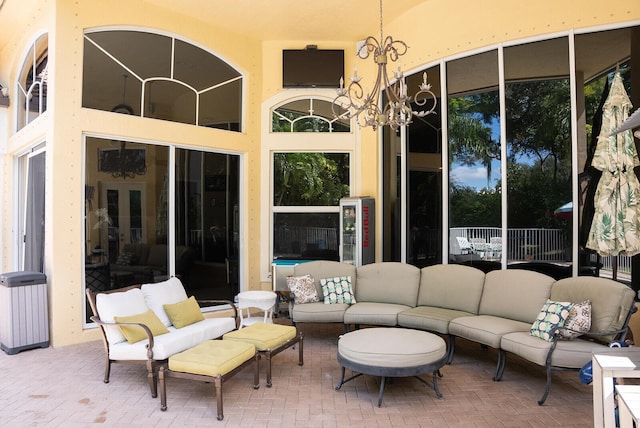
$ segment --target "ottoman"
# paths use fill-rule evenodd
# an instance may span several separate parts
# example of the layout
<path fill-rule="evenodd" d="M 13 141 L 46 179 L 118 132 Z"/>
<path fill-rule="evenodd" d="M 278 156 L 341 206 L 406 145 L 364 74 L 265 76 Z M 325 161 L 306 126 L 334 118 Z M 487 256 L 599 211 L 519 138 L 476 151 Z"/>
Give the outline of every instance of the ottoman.
<path fill-rule="evenodd" d="M 158 375 L 160 388 L 161 408 L 162 412 L 167 409 L 166 400 L 166 387 L 165 378 L 172 377 L 195 380 L 214 383 L 216 389 L 217 419 L 223 420 L 223 407 L 222 384 L 249 364 L 254 363 L 254 389 L 259 389 L 259 370 L 256 358 L 255 346 L 249 343 L 233 342 L 218 340 L 208 340 L 192 348 L 169 357 L 168 362 L 168 368 L 160 367 Z"/>
<path fill-rule="evenodd" d="M 266 387 L 272 387 L 272 372 L 271 361 L 272 357 L 299 342 L 299 360 L 298 365 L 303 366 L 303 335 L 295 327 L 276 324 L 255 323 L 241 329 L 227 333 L 223 335 L 223 341 L 234 341 L 248 343 L 254 345 L 257 351 L 256 356 L 257 361 L 263 356 L 267 359 L 266 382 Z"/>
<path fill-rule="evenodd" d="M 378 399 L 378 407 L 381 406 L 385 385 L 386 377 L 403 377 L 414 376 L 423 383 L 429 384 L 418 375 L 433 372 L 433 382 L 432 386 L 438 398 L 442 397 L 437 384 L 437 379 L 440 374 L 439 370 L 446 362 L 446 343 L 441 337 L 424 331 L 399 328 L 369 328 L 346 333 L 339 338 L 337 358 L 342 367 L 341 381 L 336 390 L 340 389 L 343 384 L 363 374 L 382 377 Z M 349 369 L 357 374 L 345 380 L 345 369 Z"/>

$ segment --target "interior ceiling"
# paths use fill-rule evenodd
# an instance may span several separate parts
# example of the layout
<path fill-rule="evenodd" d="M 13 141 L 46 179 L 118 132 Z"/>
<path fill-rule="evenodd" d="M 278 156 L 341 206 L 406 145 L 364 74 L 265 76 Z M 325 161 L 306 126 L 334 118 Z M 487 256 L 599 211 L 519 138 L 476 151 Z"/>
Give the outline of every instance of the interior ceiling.
<path fill-rule="evenodd" d="M 376 35 L 379 31 L 379 2 L 374 0 L 324 0 L 320 1 L 300 0 L 142 0 L 152 6 L 161 8 L 206 22 L 215 22 L 217 27 L 226 28 L 234 32 L 240 32 L 250 37 L 260 40 L 280 40 L 329 41 L 360 40 L 370 35 Z M 387 0 L 383 5 L 383 21 L 392 21 L 402 14 L 426 0 Z"/>
<path fill-rule="evenodd" d="M 172 13 L 205 22 L 209 22 L 235 33 L 240 32 L 257 40 L 273 40 L 300 41 L 300 48 L 317 41 L 321 50 L 323 41 L 350 41 L 361 40 L 369 35 L 379 36 L 379 3 L 374 0 L 325 0 L 321 1 L 301 0 L 180 0 L 136 0 L 152 8 L 160 8 Z M 586 81 L 630 56 L 629 29 L 623 29 L 576 36 L 577 70 L 582 73 Z M 512 52 L 508 66 L 509 78 L 516 80 L 525 79 L 533 74 L 538 77 L 557 77 L 568 72 L 566 37 L 559 40 L 536 43 L 508 49 Z M 0 29 L 4 34 L 21 31 L 22 26 L 41 0 L 0 0 Z M 451 93 L 461 93 L 475 88 L 492 87 L 496 82 L 482 82 L 482 76 L 495 75 L 479 72 L 487 67 L 495 68 L 495 57 L 491 55 L 479 55 L 474 68 L 469 66 L 470 57 L 464 61 L 467 65 L 458 70 L 458 88 L 449 88 Z M 391 22 L 426 0 L 387 0 L 383 6 L 384 22 Z M 0 50 L 3 43 L 9 42 L 9 38 L 0 38 Z M 456 70 L 449 70 L 450 76 Z M 431 81 L 438 76 L 430 76 Z"/>

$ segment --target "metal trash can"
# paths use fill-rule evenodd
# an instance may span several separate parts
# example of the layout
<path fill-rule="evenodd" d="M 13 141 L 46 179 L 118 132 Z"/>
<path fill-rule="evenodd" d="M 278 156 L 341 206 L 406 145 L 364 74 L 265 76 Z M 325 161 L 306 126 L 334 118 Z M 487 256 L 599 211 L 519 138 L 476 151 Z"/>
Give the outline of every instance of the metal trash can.
<path fill-rule="evenodd" d="M 0 349 L 11 355 L 21 351 L 40 347 L 44 348 L 49 346 L 48 306 L 47 293 L 46 275 L 40 272 L 20 271 L 0 274 Z"/>

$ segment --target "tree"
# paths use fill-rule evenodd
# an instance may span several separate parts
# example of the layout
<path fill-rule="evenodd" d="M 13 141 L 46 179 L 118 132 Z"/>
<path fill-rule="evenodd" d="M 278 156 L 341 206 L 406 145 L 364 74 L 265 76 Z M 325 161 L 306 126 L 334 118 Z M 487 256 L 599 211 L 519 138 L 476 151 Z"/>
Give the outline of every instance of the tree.
<path fill-rule="evenodd" d="M 274 204 L 278 206 L 303 206 L 338 205 L 340 198 L 349 195 L 349 171 L 348 156 L 342 154 L 299 152 L 292 153 L 275 153 L 274 158 Z"/>

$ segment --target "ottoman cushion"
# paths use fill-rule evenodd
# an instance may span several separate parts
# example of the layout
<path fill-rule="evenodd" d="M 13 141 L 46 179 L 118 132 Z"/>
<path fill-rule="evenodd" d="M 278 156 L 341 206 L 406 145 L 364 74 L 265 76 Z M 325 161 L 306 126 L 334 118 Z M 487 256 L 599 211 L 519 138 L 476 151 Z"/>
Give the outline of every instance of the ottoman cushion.
<path fill-rule="evenodd" d="M 435 362 L 445 357 L 446 351 L 446 345 L 443 339 L 436 335 L 417 330 L 393 328 L 370 328 L 351 332 L 342 336 L 338 342 L 338 353 L 346 359 L 354 363 L 377 367 L 396 367 L 400 368 L 421 366 Z"/>
<path fill-rule="evenodd" d="M 174 355 L 169 358 L 168 365 L 170 370 L 179 372 L 196 374 L 216 377 L 218 374 L 223 375 L 231 371 L 255 356 L 255 346 L 251 343 L 216 340 L 208 340 L 192 348 Z"/>
<path fill-rule="evenodd" d="M 241 329 L 223 335 L 224 340 L 245 342 L 253 344 L 258 351 L 263 351 L 274 348 L 296 337 L 297 331 L 295 327 L 275 324 L 256 323 Z"/>

